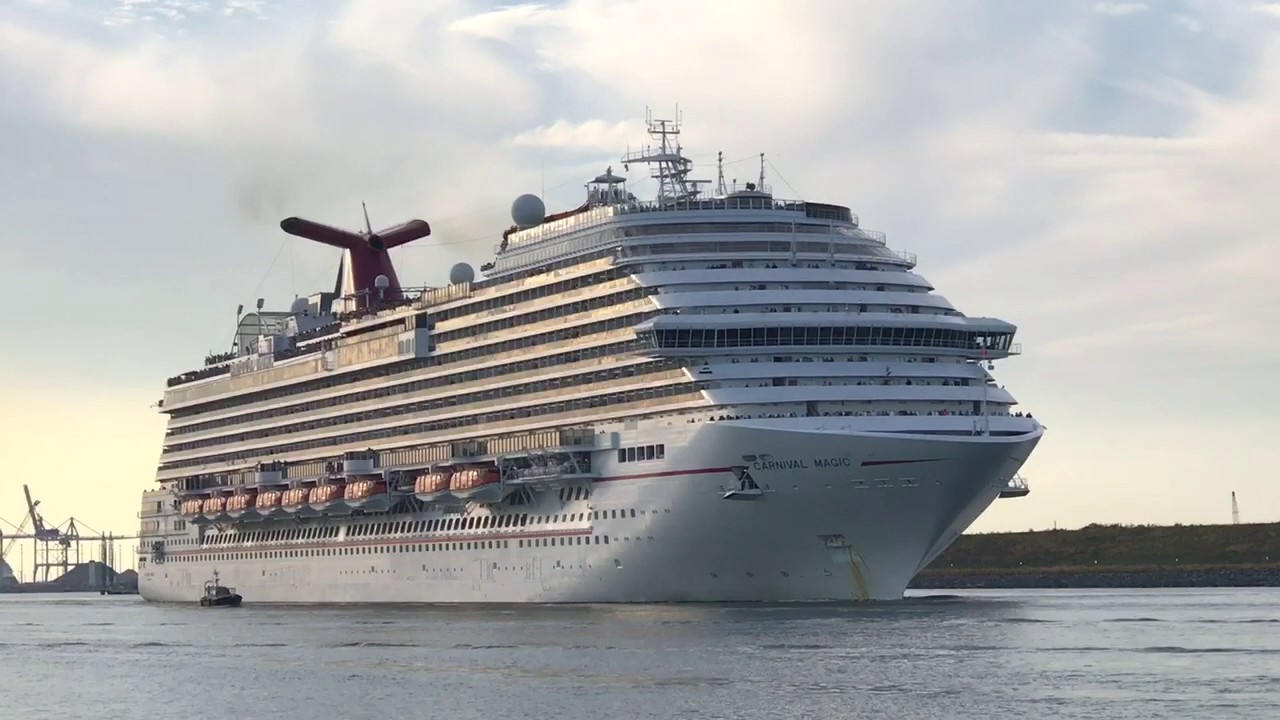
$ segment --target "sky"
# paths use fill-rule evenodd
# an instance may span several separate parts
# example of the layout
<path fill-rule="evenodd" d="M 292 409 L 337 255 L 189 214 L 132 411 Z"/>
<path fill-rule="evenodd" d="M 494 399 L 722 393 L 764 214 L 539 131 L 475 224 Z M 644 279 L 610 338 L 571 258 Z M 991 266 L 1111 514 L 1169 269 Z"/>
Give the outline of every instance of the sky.
<path fill-rule="evenodd" d="M 728 178 L 754 179 L 761 151 L 776 195 L 849 205 L 894 248 L 918 253 L 918 271 L 964 313 L 1015 322 L 1024 354 L 997 364 L 996 376 L 1049 430 L 1023 471 L 1033 490 L 1027 498 L 997 502 L 972 528 L 984 531 L 1127 523 L 1228 523 L 1233 489 L 1244 521 L 1280 521 L 1280 482 L 1263 452 L 1280 423 L 1279 253 L 1272 197 L 1280 185 L 1280 2 L 949 0 L 733 2 L 571 0 L 533 4 L 415 0 L 0 0 L 0 263 L 12 302 L 0 322 L 0 517 L 17 524 L 24 513 L 21 485 L 28 482 L 50 522 L 73 516 L 95 530 L 133 531 L 142 488 L 152 485 L 165 420 L 154 408 L 168 376 L 199 366 L 207 352 L 228 347 L 238 304 L 285 308 L 294 296 L 332 287 L 338 251 L 284 236 L 277 223 L 290 214 L 356 228 L 364 200 L 376 227 L 418 216 L 432 223 L 433 236 L 394 252 L 405 284 L 444 284 L 451 263 L 489 261 L 517 194 L 540 193 L 551 211 L 579 205 L 585 182 L 643 143 L 646 107 L 662 118 L 683 113 L 685 147 L 703 177 L 714 180 L 716 152 L 724 151 Z M 627 173 L 641 197 L 655 189 L 638 166 Z"/>

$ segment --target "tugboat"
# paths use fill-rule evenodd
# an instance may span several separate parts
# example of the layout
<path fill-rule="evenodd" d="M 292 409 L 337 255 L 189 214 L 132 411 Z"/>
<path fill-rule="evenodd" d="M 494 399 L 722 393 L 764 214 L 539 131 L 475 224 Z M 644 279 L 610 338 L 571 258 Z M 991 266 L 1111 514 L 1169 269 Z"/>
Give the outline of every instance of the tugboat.
<path fill-rule="evenodd" d="M 236 593 L 234 588 L 225 587 L 220 584 L 216 569 L 213 574 L 213 579 L 205 582 L 204 587 L 204 596 L 200 598 L 200 607 L 240 607 L 242 600 L 242 596 Z"/>

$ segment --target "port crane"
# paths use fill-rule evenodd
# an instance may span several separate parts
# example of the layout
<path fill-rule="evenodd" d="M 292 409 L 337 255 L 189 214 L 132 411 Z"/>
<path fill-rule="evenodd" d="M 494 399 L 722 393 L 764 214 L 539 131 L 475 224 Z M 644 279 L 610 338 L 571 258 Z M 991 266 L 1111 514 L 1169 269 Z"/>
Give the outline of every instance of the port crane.
<path fill-rule="evenodd" d="M 33 540 L 33 553 L 31 582 L 47 582 L 60 576 L 81 563 L 81 542 L 80 523 L 73 517 L 58 525 L 49 525 L 39 511 L 40 501 L 33 498 L 29 486 L 23 484 L 23 490 L 27 512 L 18 526 L 0 519 L 0 561 L 6 560 L 19 540 Z M 98 537 L 89 538 L 102 542 L 101 561 L 109 565 L 113 564 L 115 554 L 114 541 L 132 539 L 137 537 L 124 535 L 118 536 L 107 533 L 95 533 Z M 14 529 L 11 533 L 6 531 L 4 525 Z"/>

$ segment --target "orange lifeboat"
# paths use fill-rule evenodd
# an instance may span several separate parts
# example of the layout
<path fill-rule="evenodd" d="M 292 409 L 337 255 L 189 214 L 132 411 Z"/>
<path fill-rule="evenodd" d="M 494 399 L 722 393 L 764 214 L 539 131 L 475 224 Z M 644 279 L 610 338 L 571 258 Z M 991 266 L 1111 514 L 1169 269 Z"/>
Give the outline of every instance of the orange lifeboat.
<path fill-rule="evenodd" d="M 239 514 L 250 508 L 254 507 L 256 492 L 249 491 L 232 495 L 226 502 L 226 511 L 229 513 Z"/>
<path fill-rule="evenodd" d="M 450 488 L 451 474 L 443 472 L 435 472 L 419 475 L 415 481 L 415 494 L 433 494 L 448 491 Z"/>
<path fill-rule="evenodd" d="M 282 491 L 274 490 L 264 491 L 258 494 L 255 503 L 255 507 L 260 511 L 268 511 L 279 506 L 281 502 Z"/>
<path fill-rule="evenodd" d="M 500 478 L 496 469 L 492 468 L 483 469 L 477 468 L 472 468 L 455 473 L 450 480 L 450 490 L 457 492 L 463 492 L 475 490 L 487 485 L 498 483 Z"/>
<path fill-rule="evenodd" d="M 203 503 L 202 509 L 204 514 L 209 515 L 215 515 L 223 512 L 225 508 L 227 500 L 225 496 L 207 498 Z"/>
<path fill-rule="evenodd" d="M 307 503 L 310 491 L 310 489 L 302 487 L 296 487 L 284 491 L 281 505 L 287 508 L 299 506 Z"/>
<path fill-rule="evenodd" d="M 201 513 L 203 505 L 203 501 L 199 499 L 190 499 L 182 501 L 180 508 L 180 513 L 185 516 L 191 516 L 198 515 Z"/>
<path fill-rule="evenodd" d="M 311 489 L 308 496 L 308 502 L 313 505 L 329 503 L 342 497 L 343 491 L 342 485 L 334 483 L 317 486 Z"/>
<path fill-rule="evenodd" d="M 391 503 L 391 497 L 387 490 L 387 483 L 379 476 L 375 478 L 356 479 L 349 482 L 345 487 L 344 496 L 346 505 L 352 508 L 359 508 L 366 511 L 375 511 L 387 508 Z"/>
<path fill-rule="evenodd" d="M 366 500 L 377 493 L 385 490 L 385 484 L 379 481 L 371 480 L 356 480 L 347 485 L 344 492 L 344 498 L 349 502 L 356 502 Z"/>

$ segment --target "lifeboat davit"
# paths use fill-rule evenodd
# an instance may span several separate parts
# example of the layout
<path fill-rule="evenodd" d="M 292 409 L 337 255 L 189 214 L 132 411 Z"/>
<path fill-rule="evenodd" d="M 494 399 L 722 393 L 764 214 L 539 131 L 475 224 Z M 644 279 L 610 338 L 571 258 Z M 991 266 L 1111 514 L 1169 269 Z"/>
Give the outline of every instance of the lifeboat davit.
<path fill-rule="evenodd" d="M 419 475 L 415 480 L 414 489 L 415 497 L 425 502 L 429 502 L 443 499 L 449 496 L 452 474 L 448 472 L 432 472 Z"/>
<path fill-rule="evenodd" d="M 343 501 L 344 497 L 344 485 L 340 483 L 328 483 L 311 488 L 308 498 L 309 507 L 318 513 L 334 514 L 349 513 L 349 509 Z"/>
<path fill-rule="evenodd" d="M 387 509 L 390 505 L 390 497 L 387 491 L 387 484 L 381 479 L 366 479 L 355 479 L 346 485 L 343 496 L 345 504 L 350 508 L 371 511 L 381 511 Z"/>
<path fill-rule="evenodd" d="M 239 519 L 249 519 L 249 516 L 258 516 L 255 505 L 256 495 L 256 491 L 251 490 L 249 491 L 237 493 L 227 498 L 225 509 L 228 516 Z"/>
<path fill-rule="evenodd" d="M 454 473 L 450 481 L 450 493 L 459 498 L 481 502 L 496 502 L 502 499 L 506 493 L 500 480 L 500 476 L 496 468 L 470 468 Z"/>

